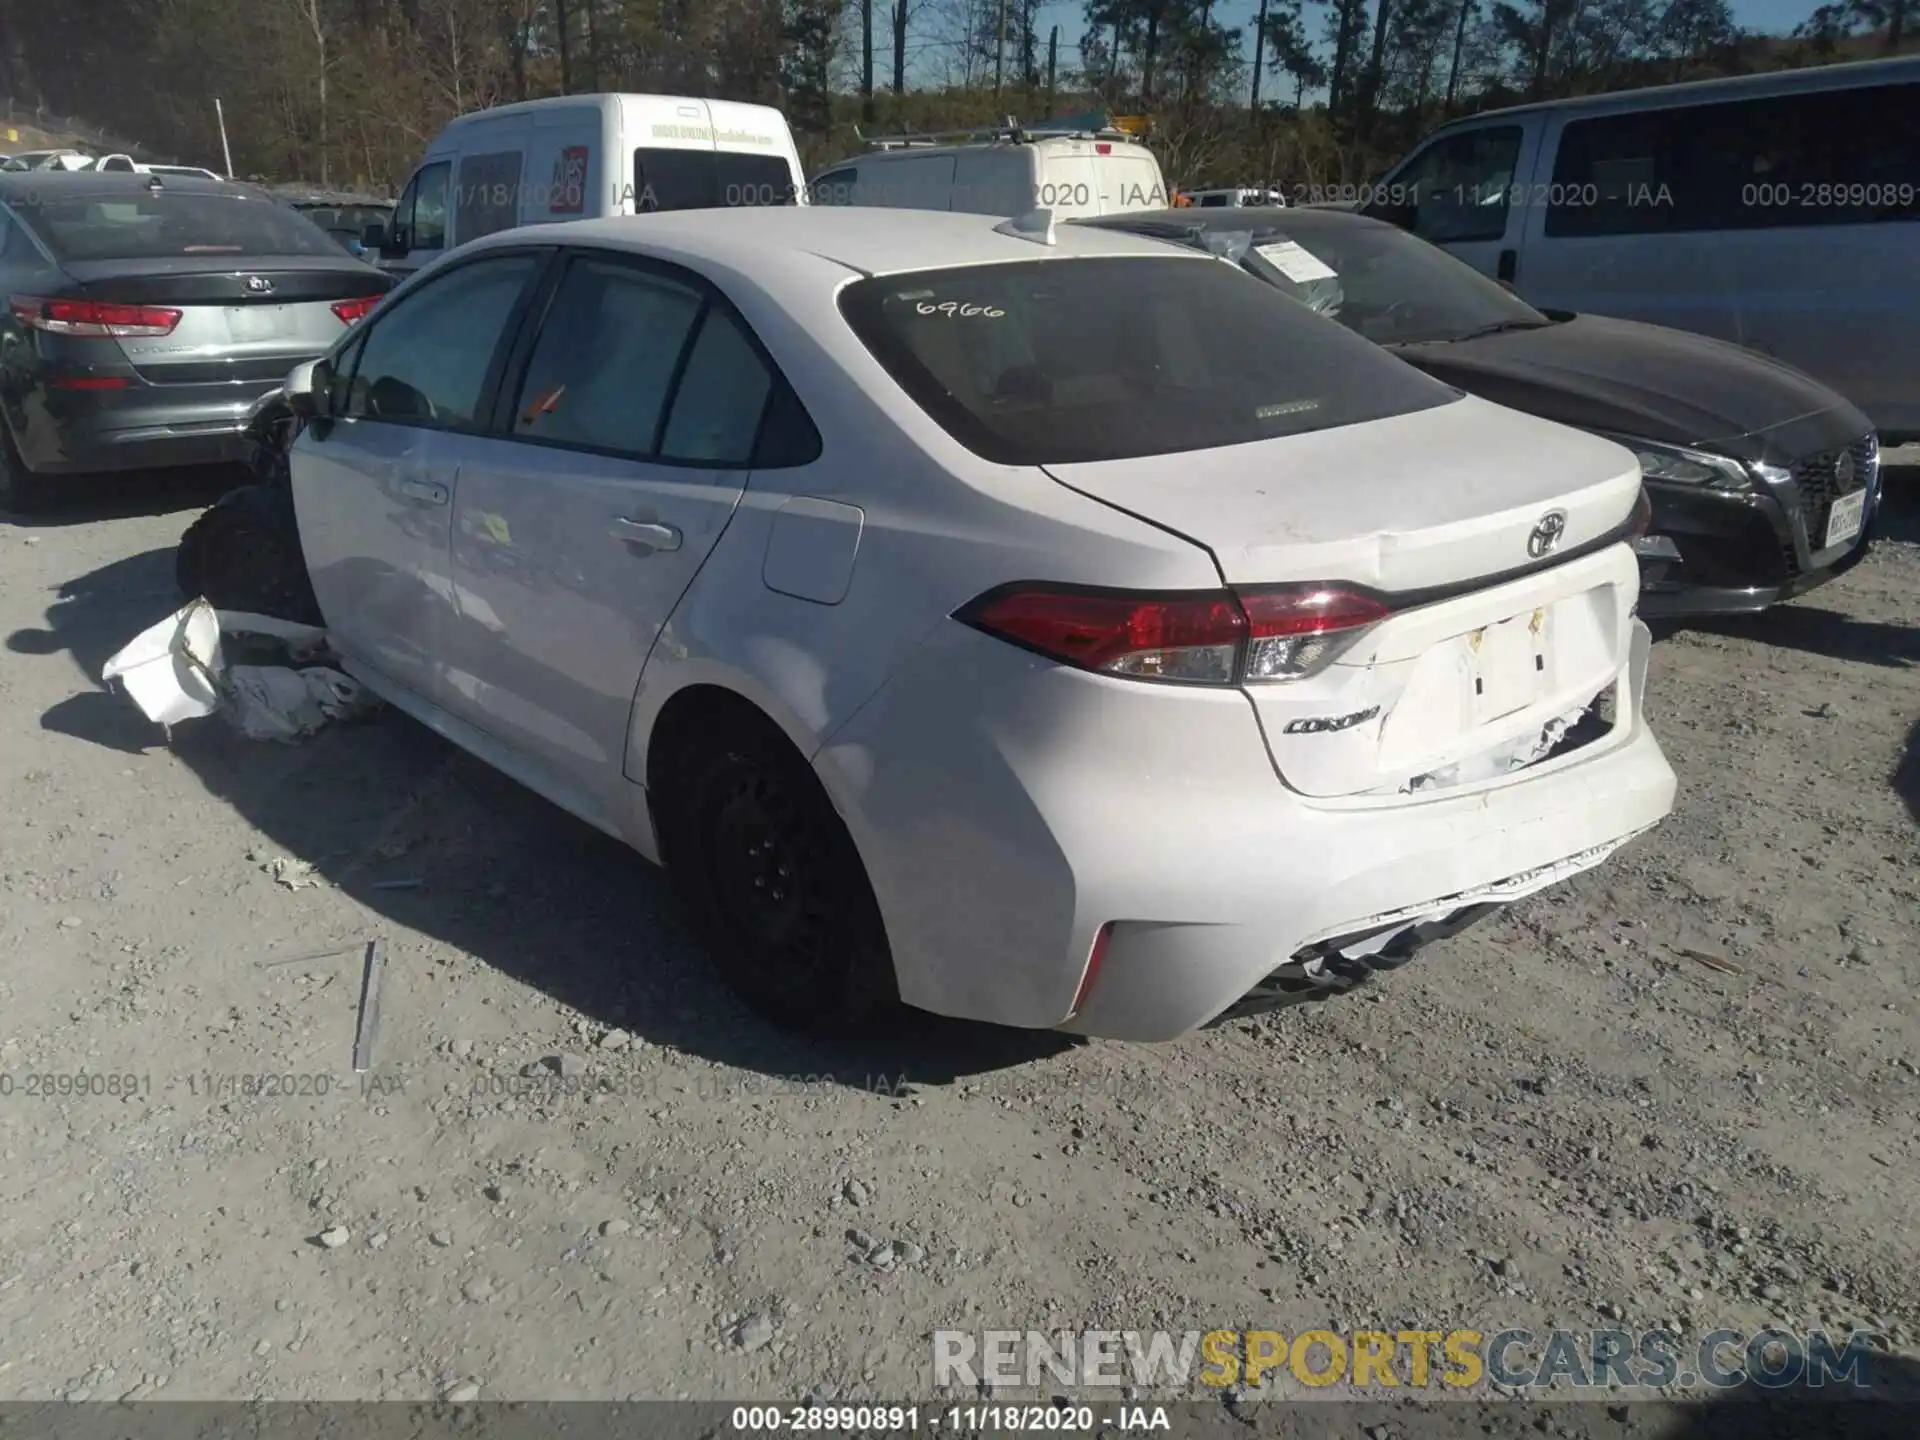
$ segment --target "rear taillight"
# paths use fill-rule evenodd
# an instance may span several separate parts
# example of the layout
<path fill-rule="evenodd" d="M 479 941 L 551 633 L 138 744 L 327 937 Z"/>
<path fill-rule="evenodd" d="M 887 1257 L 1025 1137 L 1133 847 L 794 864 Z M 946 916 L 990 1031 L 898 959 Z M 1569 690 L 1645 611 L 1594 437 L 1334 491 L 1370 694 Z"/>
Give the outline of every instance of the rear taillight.
<path fill-rule="evenodd" d="M 182 318 L 182 311 L 167 307 L 80 300 L 14 296 L 10 303 L 13 316 L 22 323 L 48 333 L 89 337 L 134 338 L 169 336 Z"/>
<path fill-rule="evenodd" d="M 331 307 L 336 316 L 345 324 L 350 326 L 363 318 L 375 308 L 382 297 L 376 295 L 335 302 Z"/>
<path fill-rule="evenodd" d="M 1269 587 L 1255 590 L 1162 593 L 1086 590 L 1018 583 L 989 592 L 955 614 L 965 624 L 1063 663 L 1094 672 L 1139 679 L 1221 685 L 1292 680 L 1316 672 L 1360 631 L 1391 613 L 1383 602 L 1343 587 L 1328 585 Z"/>
<path fill-rule="evenodd" d="M 1627 525 L 1627 540 L 1639 540 L 1648 533 L 1652 522 L 1653 510 L 1649 493 L 1643 484 Z"/>

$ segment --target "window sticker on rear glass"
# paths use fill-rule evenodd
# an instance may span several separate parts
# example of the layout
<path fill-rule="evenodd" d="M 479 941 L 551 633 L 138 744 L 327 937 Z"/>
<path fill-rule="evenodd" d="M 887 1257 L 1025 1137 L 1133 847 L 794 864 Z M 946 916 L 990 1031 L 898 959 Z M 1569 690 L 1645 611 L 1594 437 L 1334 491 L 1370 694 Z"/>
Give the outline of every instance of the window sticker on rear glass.
<path fill-rule="evenodd" d="M 1336 278 L 1336 271 L 1294 241 L 1283 241 L 1257 246 L 1256 252 L 1278 269 L 1289 279 L 1297 283 Z"/>

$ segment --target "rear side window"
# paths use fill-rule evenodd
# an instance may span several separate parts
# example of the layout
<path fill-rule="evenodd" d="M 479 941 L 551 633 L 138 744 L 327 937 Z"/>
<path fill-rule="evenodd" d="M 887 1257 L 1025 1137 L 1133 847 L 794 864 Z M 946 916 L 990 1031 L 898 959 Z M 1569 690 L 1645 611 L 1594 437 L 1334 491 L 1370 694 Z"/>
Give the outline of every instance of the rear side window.
<path fill-rule="evenodd" d="M 578 258 L 570 266 L 548 310 L 515 404 L 513 436 L 645 458 L 655 455 L 660 424 L 686 344 L 700 315 L 705 298 L 692 288 L 631 267 Z"/>
<path fill-rule="evenodd" d="M 634 186 L 639 212 L 748 206 L 782 206 L 798 204 L 797 188 L 790 167 L 784 157 L 700 149 L 640 148 L 634 152 Z"/>
<path fill-rule="evenodd" d="M 1080 462 L 1179 453 L 1335 428 L 1447 404 L 1458 394 L 1238 269 L 1212 260 L 1142 256 L 1020 262 L 871 278 L 847 286 L 840 301 L 849 325 L 915 401 L 961 443 L 990 461 L 1018 465 Z"/>
<path fill-rule="evenodd" d="M 422 284 L 369 322 L 371 329 L 361 346 L 343 411 L 349 417 L 434 428 L 470 428 L 476 423 L 493 359 L 521 296 L 544 256 L 506 255 L 464 264 Z"/>
<path fill-rule="evenodd" d="M 1558 149 L 1545 233 L 1558 237 L 1865 224 L 1920 217 L 1920 82 L 1800 94 L 1577 120 L 1566 125 Z"/>
<path fill-rule="evenodd" d="M 43 193 L 15 206 L 16 214 L 60 260 L 127 260 L 201 255 L 298 256 L 338 257 L 338 248 L 329 236 L 302 216 L 267 199 L 233 194 L 125 189 L 108 192 L 51 196 Z"/>
<path fill-rule="evenodd" d="M 461 157 L 456 185 L 455 234 L 461 244 L 513 227 L 518 223 L 522 154 L 518 150 Z"/>

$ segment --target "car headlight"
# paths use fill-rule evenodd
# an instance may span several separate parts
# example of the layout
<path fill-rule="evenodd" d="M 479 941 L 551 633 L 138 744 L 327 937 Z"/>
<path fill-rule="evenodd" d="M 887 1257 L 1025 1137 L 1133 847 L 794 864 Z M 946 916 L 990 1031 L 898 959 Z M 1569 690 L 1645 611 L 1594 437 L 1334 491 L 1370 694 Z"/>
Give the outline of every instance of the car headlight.
<path fill-rule="evenodd" d="M 1635 436 L 1608 436 L 1633 451 L 1646 478 L 1653 481 L 1738 492 L 1751 488 L 1751 478 L 1745 466 L 1732 458 L 1693 449 L 1653 442 Z"/>

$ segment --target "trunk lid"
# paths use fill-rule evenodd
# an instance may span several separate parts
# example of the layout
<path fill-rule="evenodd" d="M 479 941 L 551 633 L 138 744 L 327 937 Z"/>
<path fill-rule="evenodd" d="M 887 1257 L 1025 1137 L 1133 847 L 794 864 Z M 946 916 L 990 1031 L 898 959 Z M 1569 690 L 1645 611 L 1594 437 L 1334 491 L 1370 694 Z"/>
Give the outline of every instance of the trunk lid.
<path fill-rule="evenodd" d="M 62 267 L 75 283 L 65 291 L 70 297 L 127 304 L 167 306 L 181 311 L 181 321 L 165 336 L 118 337 L 116 342 L 143 380 L 155 385 L 277 381 L 296 363 L 323 353 L 347 328 L 332 306 L 338 302 L 382 295 L 393 286 L 394 278 L 342 255 L 337 259 L 303 256 L 187 256 L 105 261 L 69 261 Z"/>
<path fill-rule="evenodd" d="M 1634 700 L 1620 691 L 1629 658 L 1639 570 L 1629 545 L 1601 543 L 1629 520 L 1642 480 L 1633 456 L 1612 443 L 1472 399 L 1408 415 L 1247 446 L 1131 460 L 1046 467 L 1062 483 L 1191 539 L 1211 552 L 1226 583 L 1239 588 L 1318 581 L 1361 587 L 1387 598 L 1394 612 L 1353 639 L 1330 663 L 1303 678 L 1246 684 L 1278 772 L 1291 789 L 1318 798 L 1405 794 L 1489 782 L 1604 734 Z M 1558 526 L 1544 550 L 1539 534 Z"/>

